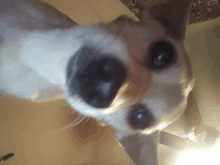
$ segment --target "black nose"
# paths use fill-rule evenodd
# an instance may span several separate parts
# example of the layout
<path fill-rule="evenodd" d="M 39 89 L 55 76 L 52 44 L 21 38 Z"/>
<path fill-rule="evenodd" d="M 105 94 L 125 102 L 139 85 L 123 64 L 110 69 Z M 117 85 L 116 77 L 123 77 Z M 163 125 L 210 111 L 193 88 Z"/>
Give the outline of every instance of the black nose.
<path fill-rule="evenodd" d="M 105 108 L 109 107 L 123 83 L 126 77 L 126 69 L 124 65 L 120 61 L 113 57 L 96 50 L 94 47 L 88 46 L 84 46 L 77 54 L 73 61 L 69 63 L 67 74 L 67 79 L 70 78 L 69 89 L 72 94 L 76 93 L 87 103 L 92 106 L 96 108 Z M 75 67 L 75 72 L 70 70 Z"/>

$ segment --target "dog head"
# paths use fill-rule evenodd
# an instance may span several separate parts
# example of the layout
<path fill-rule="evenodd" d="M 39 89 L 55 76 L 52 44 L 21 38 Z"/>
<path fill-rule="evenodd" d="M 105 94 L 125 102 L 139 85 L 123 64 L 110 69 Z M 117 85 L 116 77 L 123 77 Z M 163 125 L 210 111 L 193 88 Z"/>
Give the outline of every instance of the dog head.
<path fill-rule="evenodd" d="M 63 87 L 66 94 L 68 103 L 77 111 L 87 116 L 95 118 L 109 124 L 117 130 L 130 134 L 141 132 L 148 134 L 165 127 L 182 115 L 186 107 L 187 101 L 187 96 L 193 87 L 194 83 L 191 66 L 189 60 L 184 44 L 184 40 L 189 12 L 190 0 L 181 1 L 171 0 L 167 3 L 160 3 L 150 7 L 142 13 L 142 21 L 137 22 L 125 16 L 122 16 L 112 22 L 105 24 L 99 24 L 88 27 L 78 27 L 74 30 L 79 32 L 78 39 L 80 43 L 80 47 L 68 61 L 66 69 L 65 82 Z"/>
<path fill-rule="evenodd" d="M 4 58 L 14 57 L 21 60 L 21 64 L 26 64 L 23 72 L 19 63 L 18 67 L 23 75 L 27 69 L 32 69 L 32 73 L 44 77 L 52 83 L 58 84 L 63 90 L 68 102 L 73 109 L 86 116 L 92 117 L 110 125 L 120 132 L 124 132 L 130 134 L 141 132 L 148 134 L 165 127 L 175 120 L 182 114 L 186 107 L 187 101 L 187 97 L 193 86 L 194 82 L 190 63 L 184 45 L 184 41 L 191 0 L 171 0 L 165 3 L 161 2 L 146 9 L 142 14 L 142 21 L 137 22 L 125 16 L 122 16 L 111 22 L 106 24 L 97 24 L 89 26 L 77 26 L 69 29 L 40 32 L 31 32 L 31 34 L 23 34 L 19 37 L 16 43 L 14 36 L 12 39 L 14 44 L 11 44 L 10 38 L 4 43 L 1 50 Z M 25 84 L 33 82 L 31 75 L 29 79 L 23 79 L 22 87 L 16 88 L 16 90 L 23 90 L 17 94 L 27 93 L 31 90 Z M 7 55 L 11 50 L 16 50 L 10 56 Z M 40 81 L 39 88 L 43 85 Z M 33 84 L 39 83 L 34 80 Z M 7 76 L 3 76 L 5 81 Z M 24 94 L 24 98 L 29 97 Z M 12 81 L 10 78 L 7 83 Z M 4 73 L 8 75 L 9 71 Z"/>

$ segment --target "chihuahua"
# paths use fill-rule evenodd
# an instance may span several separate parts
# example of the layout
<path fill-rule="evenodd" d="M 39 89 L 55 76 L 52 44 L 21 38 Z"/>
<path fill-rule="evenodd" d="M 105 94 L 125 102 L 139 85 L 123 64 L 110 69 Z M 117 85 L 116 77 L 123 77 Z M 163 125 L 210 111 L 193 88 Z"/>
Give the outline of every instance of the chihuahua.
<path fill-rule="evenodd" d="M 135 21 L 125 16 L 121 16 L 109 23 L 101 23 L 88 26 L 80 26 L 50 6 L 36 0 L 8 0 L 0 2 L 0 72 L 0 95 L 8 95 L 32 101 L 48 101 L 52 99 L 66 99 L 69 105 L 76 111 L 85 116 L 97 119 L 113 127 L 116 131 L 116 136 L 119 141 L 128 136 L 139 134 L 153 137 L 153 146 L 157 146 L 158 132 L 179 118 L 183 113 L 187 104 L 187 97 L 194 85 L 194 78 L 184 42 L 191 0 L 176 0 L 162 1 L 149 7 L 141 13 L 142 17 L 141 21 Z M 146 161 L 138 164 L 155 165 L 154 161 L 148 161 L 153 157 L 146 154 Z"/>

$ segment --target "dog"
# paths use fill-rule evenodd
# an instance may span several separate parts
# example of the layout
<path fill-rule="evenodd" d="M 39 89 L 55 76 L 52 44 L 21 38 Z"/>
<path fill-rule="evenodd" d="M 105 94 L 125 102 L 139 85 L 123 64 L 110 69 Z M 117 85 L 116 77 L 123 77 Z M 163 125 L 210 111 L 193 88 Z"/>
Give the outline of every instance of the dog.
<path fill-rule="evenodd" d="M 6 0 L 0 4 L 1 11 L 0 18 L 0 25 L 1 29 L 0 36 L 0 94 L 12 96 L 31 101 L 45 102 L 54 99 L 66 99 L 68 103 L 73 109 L 81 114 L 95 119 L 111 126 L 116 130 L 116 138 L 121 142 L 126 136 L 139 135 L 146 135 L 154 139 L 149 145 L 156 146 L 160 131 L 179 118 L 183 113 L 187 104 L 187 97 L 194 85 L 194 79 L 190 62 L 185 46 L 184 41 L 188 19 L 191 0 L 176 0 L 162 1 L 148 8 L 142 12 L 142 21 L 135 21 L 125 16 L 121 16 L 109 23 L 101 23 L 88 26 L 81 26 L 66 17 L 62 17 L 55 9 L 50 9 L 54 12 L 46 12 L 47 5 L 34 0 Z M 157 165 L 156 157 L 154 163 L 148 154 L 145 161 L 135 163 Z M 157 153 L 152 153 L 154 158 Z"/>

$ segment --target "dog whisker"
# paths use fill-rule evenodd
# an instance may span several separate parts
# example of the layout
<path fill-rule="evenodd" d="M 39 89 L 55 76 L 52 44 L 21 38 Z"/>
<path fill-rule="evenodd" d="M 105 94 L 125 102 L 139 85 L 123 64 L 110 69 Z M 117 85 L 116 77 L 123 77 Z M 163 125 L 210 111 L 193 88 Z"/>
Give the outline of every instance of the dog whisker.
<path fill-rule="evenodd" d="M 72 122 L 68 125 L 65 127 L 61 129 L 65 130 L 73 127 L 75 127 L 83 121 L 83 120 L 87 117 L 80 114 L 78 114 L 77 118 Z"/>

